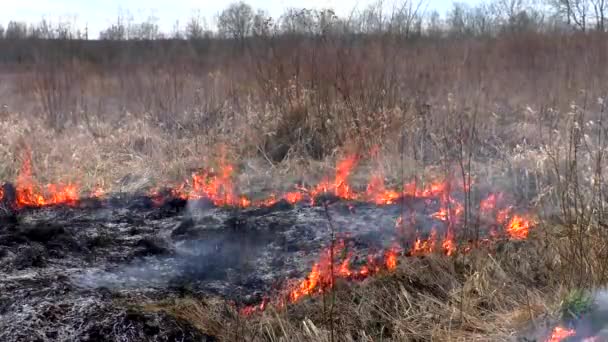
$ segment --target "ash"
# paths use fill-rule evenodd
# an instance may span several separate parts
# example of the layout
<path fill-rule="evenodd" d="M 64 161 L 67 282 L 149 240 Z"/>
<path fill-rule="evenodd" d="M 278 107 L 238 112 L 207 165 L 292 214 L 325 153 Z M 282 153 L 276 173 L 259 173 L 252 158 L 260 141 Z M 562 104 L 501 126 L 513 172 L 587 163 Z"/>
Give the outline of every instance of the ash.
<path fill-rule="evenodd" d="M 324 207 L 305 204 L 291 205 L 282 201 L 270 207 L 243 209 L 219 208 L 203 203 L 175 202 L 155 209 L 146 202 L 130 199 L 108 201 L 102 205 L 86 203 L 77 208 L 59 207 L 24 210 L 0 217 L 0 340 L 5 341 L 129 340 L 134 341 L 161 340 L 205 340 L 205 336 L 187 324 L 165 314 L 133 312 L 130 307 L 137 303 L 183 296 L 220 296 L 241 306 L 258 302 L 263 296 L 283 287 L 285 281 L 305 276 L 323 248 L 329 244 L 331 230 Z M 335 233 L 352 241 L 356 253 L 366 255 L 369 251 L 385 249 L 395 238 L 395 221 L 404 209 L 402 205 L 377 206 L 366 203 L 351 203 L 337 200 L 327 207 Z M 420 223 L 429 216 L 420 210 Z"/>

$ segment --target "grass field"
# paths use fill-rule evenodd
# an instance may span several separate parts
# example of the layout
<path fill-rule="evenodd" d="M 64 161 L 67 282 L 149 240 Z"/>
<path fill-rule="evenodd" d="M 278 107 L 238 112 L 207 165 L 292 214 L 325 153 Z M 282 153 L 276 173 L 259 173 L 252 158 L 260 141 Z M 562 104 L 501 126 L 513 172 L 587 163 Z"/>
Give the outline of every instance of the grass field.
<path fill-rule="evenodd" d="M 414 178 L 423 181 L 440 176 L 463 180 L 475 200 L 481 187 L 506 189 L 539 220 L 528 240 L 452 257 L 401 258 L 397 270 L 359 283 L 339 282 L 333 291 L 278 310 L 273 308 L 247 318 L 240 315 L 230 305 L 218 299 L 186 298 L 180 301 L 136 304 L 142 310 L 164 310 L 223 340 L 322 341 L 412 340 L 416 341 L 507 340 L 522 330 L 559 320 L 569 294 L 605 286 L 608 280 L 606 260 L 606 141 L 608 137 L 605 112 L 608 41 L 603 33 L 525 33 L 490 38 L 426 39 L 406 43 L 390 35 L 371 38 L 282 39 L 252 39 L 242 51 L 211 40 L 215 53 L 197 50 L 198 44 L 173 42 L 167 53 L 140 63 L 129 62 L 138 54 L 132 51 L 120 62 L 94 63 L 77 55 L 71 59 L 48 58 L 26 65 L 5 67 L 0 97 L 0 180 L 14 182 L 24 159 L 31 152 L 34 174 L 39 183 L 77 183 L 84 193 L 101 186 L 106 192 L 144 192 L 157 186 L 178 183 L 200 167 L 217 167 L 221 158 L 235 166 L 236 188 L 251 196 L 291 189 L 297 181 L 312 184 L 333 173 L 336 161 L 346 155 L 359 154 L 362 166 L 350 177 L 350 183 L 363 188 L 370 174 L 381 174 L 392 187 Z M 152 44 L 147 53 L 166 49 Z"/>

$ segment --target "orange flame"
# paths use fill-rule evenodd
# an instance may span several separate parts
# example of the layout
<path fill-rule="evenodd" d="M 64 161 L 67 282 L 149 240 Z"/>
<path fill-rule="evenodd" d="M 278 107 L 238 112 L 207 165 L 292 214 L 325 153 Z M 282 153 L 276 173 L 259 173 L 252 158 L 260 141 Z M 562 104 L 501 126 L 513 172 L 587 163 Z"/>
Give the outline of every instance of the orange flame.
<path fill-rule="evenodd" d="M 350 186 L 347 181 L 347 179 L 357 162 L 356 156 L 349 156 L 337 164 L 334 184 L 335 190 L 335 195 L 341 198 L 348 199 L 355 199 L 356 197 Z"/>
<path fill-rule="evenodd" d="M 437 232 L 434 227 L 431 231 L 430 236 L 426 239 L 417 238 L 411 251 L 410 250 L 410 254 L 414 256 L 422 256 L 430 254 L 434 252 L 436 247 L 437 239 Z"/>
<path fill-rule="evenodd" d="M 514 215 L 507 227 L 507 232 L 511 238 L 518 240 L 522 240 L 526 239 L 529 233 L 529 230 L 531 226 L 531 222 L 522 217 L 518 215 Z"/>
<path fill-rule="evenodd" d="M 366 195 L 367 199 L 370 201 L 380 205 L 393 204 L 398 200 L 401 195 L 399 192 L 392 190 L 386 189 L 383 177 L 376 175 L 372 175 L 369 182 L 367 186 Z"/>
<path fill-rule="evenodd" d="M 391 248 L 390 250 L 386 252 L 385 259 L 385 265 L 388 271 L 393 271 L 396 269 L 397 265 L 397 260 L 398 252 L 396 248 Z"/>
<path fill-rule="evenodd" d="M 32 176 L 31 153 L 27 152 L 16 181 L 16 198 L 17 206 L 21 208 L 26 207 L 37 207 L 62 204 L 73 205 L 79 200 L 79 190 L 77 186 L 73 184 L 61 185 L 63 184 L 49 184 L 44 194 L 39 191 L 39 187 Z"/>
<path fill-rule="evenodd" d="M 551 335 L 546 341 L 547 342 L 559 342 L 564 340 L 576 334 L 576 331 L 573 329 L 568 329 L 558 326 L 559 327 L 555 327 Z"/>

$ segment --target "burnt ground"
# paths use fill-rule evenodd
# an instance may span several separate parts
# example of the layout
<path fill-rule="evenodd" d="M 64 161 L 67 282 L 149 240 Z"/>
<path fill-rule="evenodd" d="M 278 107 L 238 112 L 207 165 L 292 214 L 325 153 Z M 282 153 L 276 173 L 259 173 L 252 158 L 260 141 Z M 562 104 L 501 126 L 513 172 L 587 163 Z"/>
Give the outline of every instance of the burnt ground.
<path fill-rule="evenodd" d="M 208 203 L 174 200 L 159 207 L 152 206 L 149 198 L 117 196 L 108 202 L 86 201 L 75 207 L 59 207 L 28 209 L 16 211 L 4 210 L 0 221 L 0 341 L 66 341 L 127 340 L 131 341 L 166 340 L 195 341 L 210 340 L 188 324 L 162 313 L 144 313 L 133 309 L 135 303 L 185 296 L 219 296 L 240 305 L 258 303 L 265 295 L 285 287 L 285 280 L 304 277 L 330 239 L 331 230 L 327 212 L 337 234 L 347 238 L 352 249 L 358 253 L 365 254 L 388 247 L 395 235 L 394 222 L 405 207 L 400 204 L 380 207 L 372 204 L 335 201 L 326 207 L 304 203 L 293 206 L 285 202 L 280 202 L 271 207 L 246 209 L 218 208 Z M 407 204 L 421 214 L 418 221 L 424 227 L 429 205 L 429 199 L 412 201 Z"/>

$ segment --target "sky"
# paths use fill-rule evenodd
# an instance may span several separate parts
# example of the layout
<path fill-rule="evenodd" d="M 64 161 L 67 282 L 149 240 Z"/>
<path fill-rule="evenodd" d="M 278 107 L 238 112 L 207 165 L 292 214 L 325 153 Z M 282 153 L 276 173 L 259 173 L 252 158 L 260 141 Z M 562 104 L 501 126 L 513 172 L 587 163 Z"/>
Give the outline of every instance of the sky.
<path fill-rule="evenodd" d="M 66 21 L 74 23 L 79 27 L 87 27 L 92 36 L 96 36 L 103 29 L 111 25 L 121 13 L 131 15 L 135 22 L 145 21 L 148 17 L 154 17 L 158 19 L 158 24 L 163 32 L 171 32 L 176 22 L 179 21 L 182 28 L 193 13 L 199 11 L 211 26 L 216 15 L 229 5 L 231 1 L 204 0 L 49 0 L 4 0 L 0 8 L 0 23 L 5 27 L 10 20 L 23 21 L 30 23 L 40 22 L 43 18 L 52 22 Z M 265 9 L 272 17 L 279 17 L 286 8 L 332 8 L 340 15 L 348 15 L 354 8 L 363 9 L 377 0 L 282 0 L 250 0 L 246 2 L 255 8 Z M 429 9 L 437 9 L 441 14 L 451 6 L 452 0 L 425 0 L 425 6 Z M 465 2 L 471 3 L 476 0 L 470 0 Z M 385 4 L 391 1 L 384 0 Z"/>

